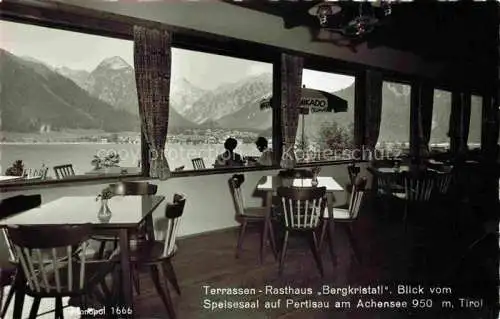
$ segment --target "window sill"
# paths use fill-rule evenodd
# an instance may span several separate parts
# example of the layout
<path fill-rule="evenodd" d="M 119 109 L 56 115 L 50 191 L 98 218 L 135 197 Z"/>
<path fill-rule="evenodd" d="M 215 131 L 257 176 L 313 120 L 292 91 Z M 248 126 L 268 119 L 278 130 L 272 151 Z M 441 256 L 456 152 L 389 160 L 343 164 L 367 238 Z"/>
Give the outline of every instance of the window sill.
<path fill-rule="evenodd" d="M 360 163 L 369 162 L 368 160 L 332 160 L 330 161 L 323 161 L 313 162 L 301 163 L 297 163 L 296 167 L 311 167 L 322 166 L 339 165 L 356 163 Z"/>
<path fill-rule="evenodd" d="M 109 175 L 107 176 L 92 177 L 84 176 L 78 176 L 74 178 L 61 180 L 48 180 L 42 181 L 18 182 L 4 183 L 0 184 L 0 192 L 10 192 L 37 189 L 64 187 L 68 187 L 83 186 L 110 183 L 121 181 L 155 180 L 151 178 L 143 175 Z M 175 178 L 210 175 L 240 173 L 258 171 L 278 170 L 283 169 L 277 165 L 271 166 L 258 166 L 244 167 L 218 168 L 172 172 L 171 178 Z M 297 163 L 297 167 L 312 167 L 319 166 L 340 165 L 344 164 L 369 162 L 365 160 L 340 160 L 338 161 L 329 161 L 305 163 Z"/>
<path fill-rule="evenodd" d="M 81 186 L 92 185 L 122 181 L 133 181 L 149 179 L 151 178 L 141 175 L 112 175 L 95 177 L 83 176 L 77 176 L 73 178 L 60 180 L 56 179 L 39 181 L 10 182 L 0 183 L 0 192 L 9 192 L 26 190 L 37 189 L 61 187 L 66 187 Z"/>
<path fill-rule="evenodd" d="M 173 178 L 181 177 L 200 176 L 208 175 L 225 174 L 238 173 L 242 172 L 263 171 L 281 169 L 280 165 L 273 165 L 271 166 L 244 166 L 238 167 L 216 168 L 211 168 L 195 170 L 187 170 L 183 171 L 171 172 Z"/>

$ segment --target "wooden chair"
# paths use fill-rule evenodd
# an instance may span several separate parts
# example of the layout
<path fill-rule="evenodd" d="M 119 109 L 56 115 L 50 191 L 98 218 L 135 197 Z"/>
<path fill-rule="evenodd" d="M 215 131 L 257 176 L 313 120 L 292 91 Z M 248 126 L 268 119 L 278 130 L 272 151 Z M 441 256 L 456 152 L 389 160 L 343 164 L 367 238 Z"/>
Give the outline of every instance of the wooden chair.
<path fill-rule="evenodd" d="M 123 182 L 111 185 L 116 195 L 121 196 L 148 195 L 155 195 L 157 192 L 157 185 L 150 184 L 146 182 Z M 118 245 L 118 232 L 113 230 L 101 230 L 92 234 L 91 239 L 100 242 L 98 251 L 95 258 L 103 259 L 105 255 L 105 250 L 108 243 L 113 243 L 113 251 L 117 249 Z M 136 232 L 130 234 L 132 240 L 145 240 L 147 235 L 147 226 L 152 227 L 152 225 L 141 225 Z M 138 294 L 140 293 L 140 289 L 138 276 L 136 272 L 133 272 L 135 289 Z"/>
<path fill-rule="evenodd" d="M 355 163 L 352 163 L 347 166 L 349 179 L 349 180 L 352 186 L 356 182 L 357 177 L 360 172 L 360 167 L 355 165 Z"/>
<path fill-rule="evenodd" d="M 96 297 L 96 301 L 104 305 L 109 304 L 110 298 L 96 289 L 100 285 L 103 291 L 109 291 L 105 286 L 105 276 L 113 271 L 116 261 L 113 260 L 118 256 L 113 255 L 107 260 L 87 260 L 85 253 L 92 229 L 90 225 L 82 225 L 78 226 L 14 226 L 8 227 L 8 235 L 19 259 L 19 268 L 20 274 L 18 278 L 23 286 L 24 293 L 35 298 L 28 318 L 36 318 L 41 299 L 50 297 L 56 299 L 55 318 L 63 318 L 63 312 L 62 297 L 78 297 L 82 299 L 83 309 L 87 309 L 90 297 Z M 80 255 L 75 255 L 75 251 L 81 251 Z"/>
<path fill-rule="evenodd" d="M 181 292 L 171 261 L 177 250 L 176 240 L 179 224 L 184 211 L 186 200 L 183 195 L 175 194 L 174 196 L 173 203 L 167 203 L 164 218 L 157 220 L 155 229 L 160 235 L 161 240 L 154 240 L 142 241 L 131 251 L 131 262 L 137 267 L 150 266 L 150 272 L 153 283 L 167 310 L 170 319 L 176 318 L 175 312 L 169 291 L 168 283 L 169 281 L 180 296 Z M 160 281 L 163 277 L 164 282 L 163 289 Z"/>
<path fill-rule="evenodd" d="M 347 209 L 338 207 L 333 207 L 333 219 L 335 223 L 339 222 L 339 225 L 348 226 L 344 228 L 349 240 L 355 257 L 358 262 L 361 262 L 361 256 L 359 253 L 356 242 L 352 233 L 352 225 L 358 218 L 360 210 L 366 191 L 367 178 L 363 177 L 364 178 L 357 179 L 353 185 L 352 191 Z M 323 245 L 325 236 L 329 235 L 327 228 L 330 216 L 326 210 L 325 213 L 322 217 L 322 226 L 319 247 L 321 249 Z"/>
<path fill-rule="evenodd" d="M 7 234 L 6 229 L 2 229 L 2 231 L 4 238 L 9 250 L 9 262 L 10 266 L 1 269 L 0 276 L 1 281 L 0 292 L 0 305 L 3 304 L 3 286 L 11 285 L 7 298 L 0 314 L 0 318 L 4 318 L 13 296 L 15 292 L 15 286 L 12 285 L 16 277 L 16 269 L 18 265 L 17 259 L 14 248 Z M 0 218 L 6 218 L 33 208 L 40 206 L 41 202 L 41 195 L 18 195 L 2 200 L 0 204 Z"/>
<path fill-rule="evenodd" d="M 270 207 L 246 207 L 243 194 L 242 195 L 241 187 L 244 181 L 244 175 L 240 174 L 234 174 L 229 180 L 229 186 L 235 209 L 237 218 L 241 224 L 238 239 L 236 253 L 236 258 L 239 258 L 241 253 L 246 229 L 249 223 L 263 223 L 261 235 L 260 256 L 261 263 L 264 258 L 263 253 L 267 238 L 265 238 L 264 234 L 267 228 L 269 234 L 273 252 L 276 252 L 276 247 L 273 229 L 272 228 L 271 220 L 267 214 L 270 214 Z"/>
<path fill-rule="evenodd" d="M 200 169 L 204 169 L 206 168 L 205 165 L 203 158 L 196 158 L 192 159 L 192 164 L 194 169 L 196 170 Z"/>
<path fill-rule="evenodd" d="M 352 192 L 352 188 L 355 182 L 357 177 L 360 172 L 360 167 L 355 164 L 356 163 L 352 163 L 347 166 L 349 181 L 349 182 L 346 186 L 346 190 L 349 194 Z"/>
<path fill-rule="evenodd" d="M 285 228 L 285 233 L 279 263 L 279 270 L 280 276 L 283 272 L 284 264 L 287 249 L 288 239 L 290 234 L 298 233 L 307 235 L 311 251 L 315 260 L 321 276 L 324 274 L 321 258 L 318 247 L 318 242 L 316 236 L 316 232 L 320 224 L 320 219 L 326 209 L 326 187 L 297 188 L 279 187 L 277 192 L 281 202 L 280 208 L 283 214 L 283 220 Z"/>
<path fill-rule="evenodd" d="M 75 176 L 75 173 L 72 164 L 68 164 L 64 165 L 54 166 L 53 168 L 57 179 L 62 179 L 70 177 Z"/>
<path fill-rule="evenodd" d="M 395 196 L 405 201 L 404 217 L 403 218 L 405 230 L 407 229 L 408 215 L 411 208 L 418 206 L 421 208 L 422 204 L 428 203 L 435 185 L 436 179 L 434 171 L 422 171 L 418 172 L 403 172 L 402 176 L 404 184 L 405 192 L 395 194 Z"/>
<path fill-rule="evenodd" d="M 155 195 L 157 192 L 157 185 L 150 184 L 146 182 L 123 182 L 116 184 L 109 185 L 114 189 L 114 193 L 118 196 L 150 195 Z M 117 248 L 118 244 L 118 232 L 111 230 L 103 230 L 95 233 L 90 237 L 94 240 L 101 242 L 97 254 L 97 258 L 103 258 L 105 251 L 107 243 L 113 243 L 113 250 Z M 145 238 L 146 234 L 144 229 L 140 229 L 135 233 L 131 235 L 137 239 Z"/>
<path fill-rule="evenodd" d="M 438 171 L 436 174 L 435 184 L 435 188 L 438 194 L 444 196 L 448 194 L 452 183 L 452 178 L 453 174 L 451 171 L 449 172 Z"/>

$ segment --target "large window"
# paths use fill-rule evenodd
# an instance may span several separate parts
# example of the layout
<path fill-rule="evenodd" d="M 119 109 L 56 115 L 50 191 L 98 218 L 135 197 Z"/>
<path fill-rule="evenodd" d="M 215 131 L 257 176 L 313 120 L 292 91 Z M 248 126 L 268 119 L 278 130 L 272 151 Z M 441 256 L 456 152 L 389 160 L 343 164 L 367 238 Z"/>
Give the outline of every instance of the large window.
<path fill-rule="evenodd" d="M 5 21 L 0 21 L 3 36 L 0 45 L 1 80 L 2 86 L 0 98 L 1 124 L 1 169 L 2 181 L 9 179 L 4 176 L 20 174 L 35 179 L 42 179 L 47 171 L 46 179 L 57 179 L 53 167 L 61 165 L 71 165 L 76 175 L 93 177 L 110 174 L 136 174 L 140 172 L 138 165 L 140 157 L 140 123 L 133 65 L 133 42 L 129 41 Z M 21 165 L 12 165 L 21 160 Z"/>
<path fill-rule="evenodd" d="M 469 131 L 468 140 L 468 145 L 469 149 L 480 148 L 481 140 L 482 116 L 482 96 L 471 95 L 471 111 Z"/>
<path fill-rule="evenodd" d="M 438 151 L 445 151 L 449 150 L 450 145 L 449 126 L 451 111 L 451 92 L 434 89 L 433 111 L 431 131 L 430 142 L 430 149 Z"/>
<path fill-rule="evenodd" d="M 272 95 L 272 64 L 180 49 L 173 49 L 170 95 L 170 111 L 166 150 L 166 156 L 171 170 L 190 170 L 203 167 L 210 168 L 237 167 L 243 165 L 271 165 L 272 131 L 272 111 L 270 107 L 263 107 Z M 224 143 L 229 138 L 236 140 L 237 144 L 232 155 L 226 152 Z M 268 149 L 263 152 L 257 149 L 255 142 L 260 136 L 268 141 Z M 193 159 L 202 159 L 202 167 L 193 163 Z"/>
<path fill-rule="evenodd" d="M 296 156 L 298 162 L 313 162 L 318 161 L 350 159 L 353 148 L 354 132 L 354 111 L 355 77 L 351 76 L 316 71 L 305 69 L 302 77 L 303 90 L 302 101 L 296 138 Z M 332 104 L 322 109 L 322 101 Z"/>
<path fill-rule="evenodd" d="M 382 90 L 382 110 L 379 137 L 377 145 L 377 149 L 385 151 L 398 151 L 409 152 L 410 123 L 410 101 L 411 85 L 389 82 L 384 82 Z"/>

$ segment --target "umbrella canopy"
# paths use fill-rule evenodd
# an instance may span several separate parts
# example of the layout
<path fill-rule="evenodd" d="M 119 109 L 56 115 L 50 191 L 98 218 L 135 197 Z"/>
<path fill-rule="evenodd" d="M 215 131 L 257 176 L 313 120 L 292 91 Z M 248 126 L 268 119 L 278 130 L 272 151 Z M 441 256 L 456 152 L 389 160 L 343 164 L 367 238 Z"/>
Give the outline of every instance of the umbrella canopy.
<path fill-rule="evenodd" d="M 345 100 L 333 94 L 323 91 L 307 88 L 302 88 L 302 93 L 300 106 L 301 108 L 301 113 L 304 114 L 320 112 L 346 112 L 347 110 L 348 102 Z M 260 108 L 263 109 L 271 108 L 272 95 L 261 100 L 260 104 Z"/>

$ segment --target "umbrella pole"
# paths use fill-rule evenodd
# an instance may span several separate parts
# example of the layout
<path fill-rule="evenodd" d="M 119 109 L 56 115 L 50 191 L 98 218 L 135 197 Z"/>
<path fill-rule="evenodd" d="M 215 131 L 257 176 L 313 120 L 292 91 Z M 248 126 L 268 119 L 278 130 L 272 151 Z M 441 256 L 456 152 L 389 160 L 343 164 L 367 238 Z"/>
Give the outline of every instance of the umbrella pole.
<path fill-rule="evenodd" d="M 302 134 L 301 140 L 302 146 L 302 151 L 304 151 L 305 147 L 304 135 L 305 129 L 304 122 L 305 116 L 304 118 L 304 113 L 302 113 L 302 125 L 301 132 L 302 130 L 301 134 Z"/>

